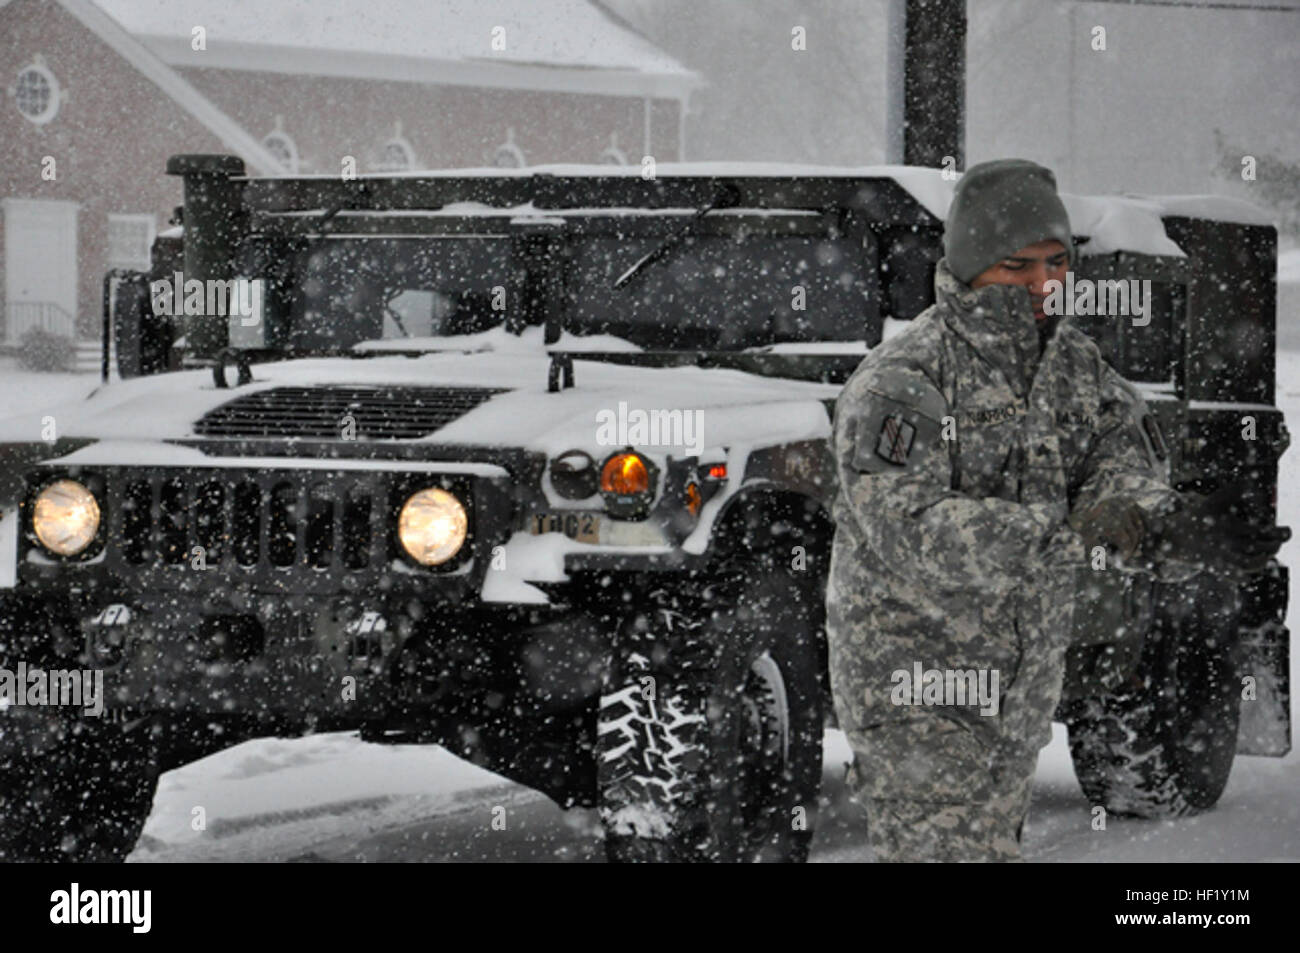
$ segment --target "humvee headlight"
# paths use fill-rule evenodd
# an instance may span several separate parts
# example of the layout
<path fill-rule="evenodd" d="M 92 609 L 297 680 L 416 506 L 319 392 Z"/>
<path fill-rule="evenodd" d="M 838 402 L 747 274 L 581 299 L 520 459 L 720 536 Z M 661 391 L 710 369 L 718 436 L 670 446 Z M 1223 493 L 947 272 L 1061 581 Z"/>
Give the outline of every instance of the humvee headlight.
<path fill-rule="evenodd" d="M 398 537 L 406 552 L 418 563 L 428 566 L 440 565 L 455 556 L 465 542 L 468 530 L 468 515 L 463 505 L 451 492 L 438 488 L 428 488 L 413 494 L 404 504 L 399 514 L 398 525 Z"/>
<path fill-rule="evenodd" d="M 100 509 L 94 496 L 84 485 L 72 480 L 64 479 L 53 483 L 42 490 L 35 499 L 33 518 L 33 529 L 41 545 L 54 554 L 65 557 L 75 556 L 85 550 L 95 538 L 100 526 Z"/>
<path fill-rule="evenodd" d="M 644 494 L 650 490 L 650 473 L 645 461 L 636 453 L 625 452 L 612 455 L 602 466 L 600 485 L 602 491 L 622 496 L 630 496 Z"/>

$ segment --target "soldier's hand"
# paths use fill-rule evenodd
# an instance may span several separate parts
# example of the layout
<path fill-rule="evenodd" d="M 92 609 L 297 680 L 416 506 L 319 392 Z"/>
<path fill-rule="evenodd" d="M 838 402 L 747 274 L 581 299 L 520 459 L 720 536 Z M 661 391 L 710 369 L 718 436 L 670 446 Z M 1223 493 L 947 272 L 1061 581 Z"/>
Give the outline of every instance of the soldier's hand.
<path fill-rule="evenodd" d="M 1184 493 L 1179 510 L 1165 516 L 1157 532 L 1156 551 L 1158 555 L 1199 565 L 1207 569 L 1230 572 L 1251 573 L 1263 570 L 1270 559 L 1290 536 L 1290 528 L 1254 525 L 1242 518 L 1238 505 L 1246 488 L 1239 482 L 1226 485 L 1207 496 L 1191 493 Z"/>
<path fill-rule="evenodd" d="M 1108 498 L 1088 507 L 1077 509 L 1069 515 L 1068 521 L 1071 527 L 1082 536 L 1089 553 L 1098 544 L 1115 550 L 1125 559 L 1129 559 L 1139 551 L 1147 534 L 1146 520 L 1141 509 L 1130 501 L 1120 498 Z"/>

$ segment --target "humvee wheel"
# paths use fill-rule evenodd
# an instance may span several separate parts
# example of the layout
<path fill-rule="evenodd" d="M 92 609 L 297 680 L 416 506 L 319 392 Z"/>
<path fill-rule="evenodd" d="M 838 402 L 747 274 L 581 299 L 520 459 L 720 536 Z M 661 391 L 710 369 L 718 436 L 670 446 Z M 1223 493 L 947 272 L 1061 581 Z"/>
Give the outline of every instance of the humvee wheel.
<path fill-rule="evenodd" d="M 122 862 L 136 844 L 151 809 L 158 778 L 156 754 L 149 719 L 126 725 L 101 723 L 89 718 L 63 722 L 55 728 L 53 747 L 25 753 L 20 746 L 6 745 L 0 759 L 0 861 L 55 862 Z M 42 727 L 24 727 L 23 732 L 47 730 Z M 44 716 L 49 722 L 59 716 Z"/>
<path fill-rule="evenodd" d="M 603 696 L 599 720 L 599 806 L 606 833 L 606 853 L 609 860 L 748 861 L 803 862 L 807 857 L 816 820 L 822 768 L 824 642 L 820 589 L 809 575 L 793 572 L 779 562 L 750 557 L 705 588 L 700 601 L 675 598 L 664 589 L 655 591 L 657 610 L 644 618 L 657 622 L 637 640 L 642 645 L 688 644 L 687 651 L 671 650 L 660 675 L 649 660 L 653 652 L 629 654 L 618 691 Z"/>
<path fill-rule="evenodd" d="M 1161 586 L 1164 595 L 1155 631 L 1148 638 L 1137 674 L 1120 691 L 1074 703 L 1067 715 L 1070 748 L 1076 774 L 1088 801 L 1120 816 L 1163 818 L 1184 816 L 1208 809 L 1216 803 L 1226 785 L 1235 754 L 1240 708 L 1235 598 L 1230 590 L 1208 588 L 1190 599 L 1188 589 Z"/>

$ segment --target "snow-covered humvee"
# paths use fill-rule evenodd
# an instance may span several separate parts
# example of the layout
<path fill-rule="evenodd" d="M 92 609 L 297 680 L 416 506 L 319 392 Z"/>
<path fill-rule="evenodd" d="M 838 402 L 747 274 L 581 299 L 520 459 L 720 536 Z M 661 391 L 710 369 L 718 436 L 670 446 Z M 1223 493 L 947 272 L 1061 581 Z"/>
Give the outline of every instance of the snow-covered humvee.
<path fill-rule="evenodd" d="M 496 170 L 353 178 L 249 178 L 232 156 L 174 156 L 167 171 L 184 178 L 183 226 L 157 240 L 150 274 L 113 273 L 105 281 L 105 378 L 111 337 L 119 376 L 81 404 L 6 423 L 0 436 L 0 664 L 102 672 L 104 712 L 10 704 L 0 710 L 0 856 L 120 860 L 137 840 L 160 772 L 255 736 L 353 729 L 375 742 L 432 741 L 569 805 L 599 806 L 611 857 L 805 858 L 817 815 L 828 692 L 822 606 L 834 476 L 826 447 L 835 395 L 864 353 L 929 304 L 950 183 L 936 170 L 893 167 L 845 170 L 747 166 Z M 1258 491 L 1242 500 L 1241 517 L 1272 527 L 1284 426 L 1273 399 L 1275 232 L 1248 207 L 1182 199 L 1067 199 L 1089 276 L 1151 280 L 1149 322 L 1075 318 L 1149 399 L 1151 448 L 1177 485 L 1206 489 L 1245 476 Z M 1093 803 L 1140 814 L 1179 814 L 1215 803 L 1236 751 L 1281 755 L 1289 748 L 1285 569 L 1276 563 L 1234 592 L 1196 583 L 1161 589 L 1137 572 L 1085 613 L 1058 716 L 1069 723 L 1079 777 Z"/>

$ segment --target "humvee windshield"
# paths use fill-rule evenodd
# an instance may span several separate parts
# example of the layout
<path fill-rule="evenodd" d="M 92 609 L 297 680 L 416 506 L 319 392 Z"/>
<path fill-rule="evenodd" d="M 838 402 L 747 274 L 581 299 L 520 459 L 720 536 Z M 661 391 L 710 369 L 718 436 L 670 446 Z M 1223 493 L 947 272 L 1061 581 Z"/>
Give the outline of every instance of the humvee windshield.
<path fill-rule="evenodd" d="M 734 234 L 690 235 L 664 258 L 643 268 L 623 287 L 613 287 L 618 278 L 662 241 L 658 236 L 626 239 L 606 235 L 585 239 L 575 246 L 567 276 L 565 328 L 579 334 L 613 334 L 647 348 L 730 350 L 796 341 L 864 340 L 869 306 L 874 309 L 869 263 L 860 243 L 825 235 Z"/>
<path fill-rule="evenodd" d="M 438 237 L 329 239 L 299 254 L 295 269 L 296 287 L 290 314 L 288 346 L 294 349 L 347 348 L 366 341 L 473 334 L 503 324 L 506 312 L 500 307 L 493 309 L 493 289 L 509 285 L 511 241 L 508 236 L 451 235 Z"/>
<path fill-rule="evenodd" d="M 409 340 L 413 346 L 438 346 L 437 340 L 505 326 L 512 296 L 526 298 L 521 326 L 544 324 L 548 299 L 562 311 L 563 330 L 576 336 L 613 335 L 642 348 L 731 350 L 797 341 L 863 341 L 878 313 L 875 267 L 861 243 L 824 226 L 820 216 L 809 214 L 781 227 L 757 229 L 735 217 L 722 222 L 702 221 L 662 258 L 642 268 L 621 288 L 614 282 L 681 224 L 659 216 L 651 229 L 620 224 L 614 217 L 572 223 L 574 230 L 548 237 L 543 254 L 517 255 L 520 244 L 503 224 L 501 233 L 327 238 L 295 256 L 285 344 L 293 350 L 350 348 L 364 342 Z M 549 281 L 558 282 L 559 293 L 549 297 L 538 290 Z M 761 224 L 780 219 L 748 216 Z"/>

